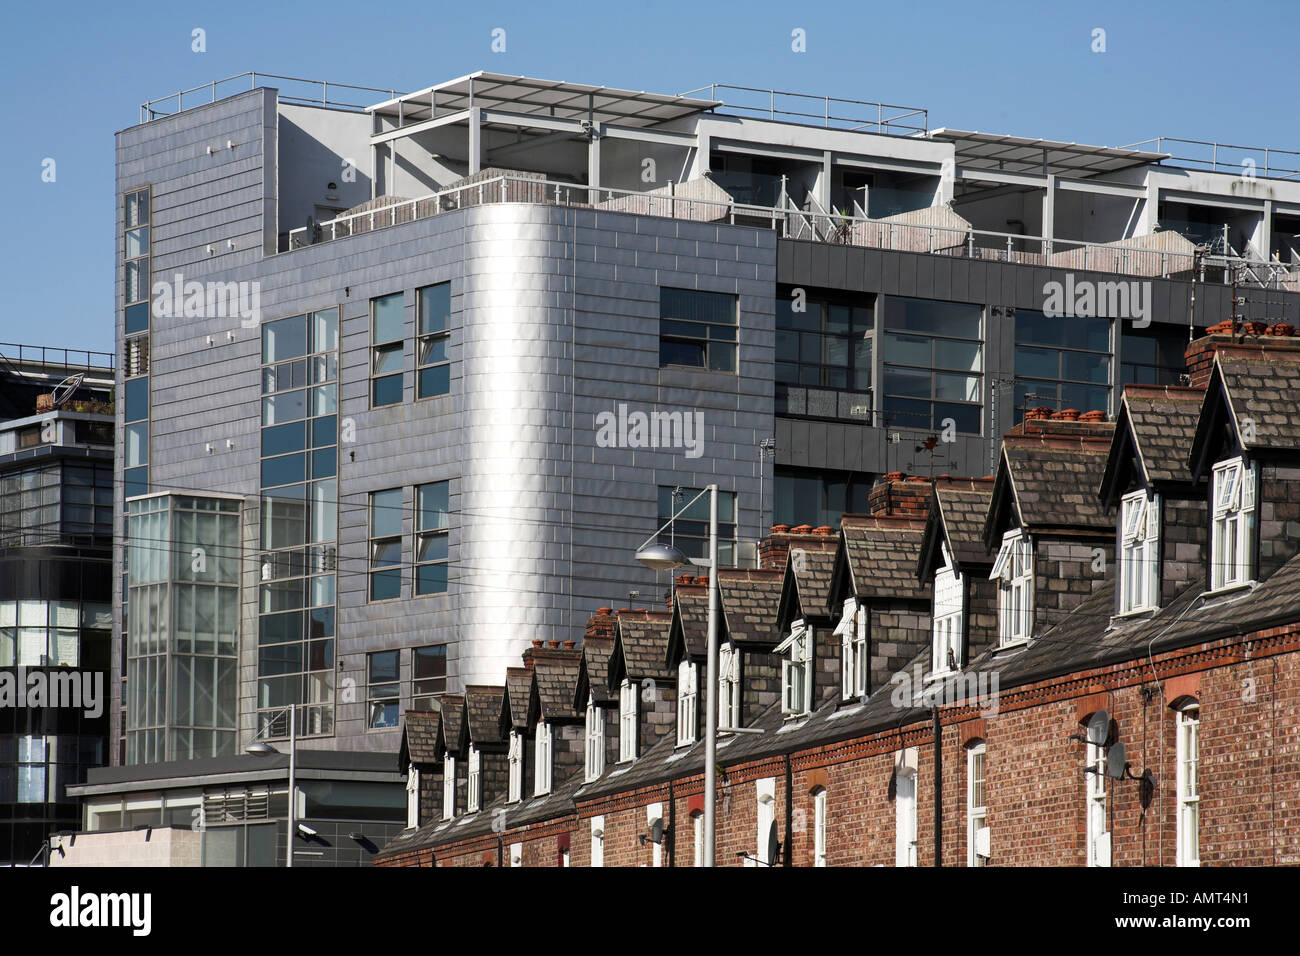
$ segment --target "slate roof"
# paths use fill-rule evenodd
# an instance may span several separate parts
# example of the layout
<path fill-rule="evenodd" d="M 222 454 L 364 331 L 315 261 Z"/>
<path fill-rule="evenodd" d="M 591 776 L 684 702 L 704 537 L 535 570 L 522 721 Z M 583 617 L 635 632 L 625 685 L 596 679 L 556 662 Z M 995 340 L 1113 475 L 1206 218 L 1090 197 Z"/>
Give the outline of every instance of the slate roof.
<path fill-rule="evenodd" d="M 858 597 L 928 600 L 928 582 L 918 583 L 917 572 L 926 522 L 919 518 L 887 516 L 844 515 L 841 522 L 841 539 L 844 543 L 843 564 L 850 572 L 854 592 Z"/>
<path fill-rule="evenodd" d="M 418 766 L 436 765 L 440 761 L 436 746 L 440 723 L 440 714 L 436 711 L 423 711 L 407 710 L 404 715 L 404 724 L 399 752 L 399 768 L 405 771 L 410 763 L 414 763 Z"/>
<path fill-rule="evenodd" d="M 465 689 L 467 728 L 470 742 L 478 746 L 501 743 L 503 739 L 500 728 L 500 719 L 504 695 L 504 687 L 499 685 L 468 685 Z"/>
<path fill-rule="evenodd" d="M 501 725 L 503 733 L 510 728 L 525 728 L 528 722 L 528 710 L 531 698 L 532 670 L 524 667 L 509 667 L 506 671 L 506 679 L 501 718 Z"/>
<path fill-rule="evenodd" d="M 585 715 L 585 705 L 580 712 L 575 709 L 576 688 L 580 666 L 581 652 L 575 649 L 533 649 L 534 684 L 540 709 L 540 719 L 551 721 L 573 720 Z"/>
<path fill-rule="evenodd" d="M 1206 413 L 1212 403 L 1219 403 L 1221 394 L 1225 395 L 1236 434 L 1247 452 L 1260 450 L 1293 452 L 1300 449 L 1300 416 L 1295 413 L 1300 404 L 1300 356 L 1276 352 L 1225 351 L 1216 352 L 1214 368 L 1201 410 L 1200 419 L 1188 459 L 1192 462 L 1218 420 L 1218 416 Z"/>
<path fill-rule="evenodd" d="M 623 672 L 631 681 L 638 681 L 647 677 L 657 680 L 667 680 L 675 675 L 668 669 L 667 660 L 668 641 L 672 616 L 668 611 L 623 610 L 618 613 L 615 648 L 610 667 L 609 686 L 611 690 L 617 689 L 616 672 Z"/>
<path fill-rule="evenodd" d="M 791 544 L 783 573 L 782 591 L 775 624 L 777 630 L 783 630 L 800 614 L 805 617 L 825 617 L 830 616 L 831 586 L 839 550 L 839 537 L 827 536 L 820 540 L 806 540 L 798 544 Z"/>
<path fill-rule="evenodd" d="M 699 659 L 707 656 L 707 618 L 709 597 L 707 586 L 677 584 L 674 589 L 673 600 L 673 616 L 670 639 L 675 644 L 680 640 L 684 645 L 689 656 Z M 673 652 L 678 653 L 674 645 Z"/>
<path fill-rule="evenodd" d="M 1055 437 L 1044 435 L 1008 435 L 1004 437 L 1001 460 L 984 531 L 985 547 L 991 550 L 999 544 L 1002 530 L 1017 523 L 1012 518 L 1018 514 L 1018 524 L 1031 533 L 1094 531 L 1113 531 L 1114 521 L 1106 513 L 1095 491 L 1097 476 L 1103 473 L 1113 436 L 1114 423 L 1099 423 L 1093 427 L 1094 437 Z"/>
<path fill-rule="evenodd" d="M 973 566 L 992 565 L 993 558 L 984 547 L 983 533 L 995 481 L 990 478 L 958 478 L 940 477 L 933 480 L 930 510 L 926 523 L 917 570 L 918 578 L 924 583 L 941 564 L 938 542 L 946 542 L 958 573 Z"/>
<path fill-rule="evenodd" d="M 580 671 L 575 690 L 574 708 L 585 711 L 586 703 L 586 693 L 591 692 L 598 704 L 608 704 L 617 701 L 617 695 L 609 690 L 609 666 L 615 642 L 613 638 L 589 636 L 584 638 L 581 649 Z"/>
<path fill-rule="evenodd" d="M 1193 478 L 1189 462 L 1189 454 L 1196 432 L 1205 390 L 1185 387 L 1127 385 L 1124 391 L 1106 464 L 1098 493 L 1108 507 L 1130 486 L 1131 467 L 1135 462 L 1141 484 L 1148 486 L 1191 483 Z"/>
<path fill-rule="evenodd" d="M 441 694 L 440 698 L 441 702 L 441 728 L 439 738 L 441 746 L 455 755 L 460 754 L 465 726 L 465 697 L 458 694 Z"/>
<path fill-rule="evenodd" d="M 727 636 L 737 644 L 774 644 L 780 640 L 776 625 L 782 589 L 783 573 L 778 570 L 728 568 L 719 570 L 720 607 Z"/>

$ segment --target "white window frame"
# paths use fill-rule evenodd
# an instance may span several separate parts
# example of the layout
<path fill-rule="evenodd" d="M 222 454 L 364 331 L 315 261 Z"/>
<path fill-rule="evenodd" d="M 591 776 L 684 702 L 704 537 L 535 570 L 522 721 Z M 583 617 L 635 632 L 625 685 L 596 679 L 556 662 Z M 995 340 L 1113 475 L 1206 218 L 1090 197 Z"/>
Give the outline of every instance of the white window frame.
<path fill-rule="evenodd" d="M 698 682 L 699 668 L 697 664 L 685 657 L 678 666 L 677 727 L 676 746 L 687 746 L 695 743 L 697 739 L 698 699 Z"/>
<path fill-rule="evenodd" d="M 827 843 L 826 839 L 827 817 L 827 790 L 823 786 L 815 792 L 813 800 L 814 808 L 813 867 L 827 867 Z"/>
<path fill-rule="evenodd" d="M 932 675 L 942 675 L 960 670 L 964 664 L 962 652 L 964 640 L 964 578 L 957 570 L 945 543 L 941 543 L 941 550 L 945 565 L 935 571 L 933 585 L 932 666 Z M 948 659 L 950 649 L 956 666 L 950 666 Z"/>
<path fill-rule="evenodd" d="M 841 696 L 844 701 L 862 697 L 868 690 L 867 621 L 866 610 L 858 605 L 856 598 L 850 597 L 844 602 L 840 620 L 834 632 L 840 637 L 841 657 Z"/>
<path fill-rule="evenodd" d="M 619 762 L 628 762 L 636 759 L 638 755 L 637 688 L 629 679 L 624 678 L 619 688 Z"/>
<path fill-rule="evenodd" d="M 476 813 L 480 810 L 481 802 L 481 755 L 477 746 L 471 743 L 467 760 L 467 788 L 466 813 Z"/>
<path fill-rule="evenodd" d="M 781 661 L 782 713 L 789 717 L 797 717 L 809 713 L 811 705 L 813 671 L 812 666 L 814 629 L 801 619 L 793 622 L 790 635 L 776 647 L 775 653 L 787 655 Z"/>
<path fill-rule="evenodd" d="M 987 749 L 984 741 L 968 747 L 967 753 L 967 867 L 978 867 L 987 866 L 988 857 L 981 855 L 977 852 L 980 831 L 988 831 L 987 808 Z"/>
<path fill-rule="evenodd" d="M 1159 547 L 1161 502 L 1159 494 L 1149 496 L 1144 488 L 1123 496 L 1121 500 L 1119 531 L 1120 547 L 1119 614 L 1125 614 L 1153 610 L 1159 606 Z"/>
<path fill-rule="evenodd" d="M 1032 635 L 1034 579 L 1033 570 L 1033 541 L 1021 528 L 1004 533 L 1002 545 L 990 574 L 990 580 L 998 580 L 999 646 L 1004 647 L 1029 641 Z"/>
<path fill-rule="evenodd" d="M 769 777 L 756 780 L 755 789 L 756 807 L 756 859 L 746 859 L 746 865 L 751 867 L 767 865 L 768 851 L 768 841 L 772 824 L 775 819 L 776 810 L 775 793 L 775 778 Z"/>
<path fill-rule="evenodd" d="M 509 732 L 507 757 L 508 763 L 508 783 L 507 802 L 519 802 L 522 798 L 523 758 L 523 737 L 517 730 L 512 728 Z"/>
<path fill-rule="evenodd" d="M 604 830 L 604 815 L 592 817 L 590 822 L 591 836 L 591 867 L 604 867 L 604 849 L 605 845 Z"/>
<path fill-rule="evenodd" d="M 663 820 L 663 803 L 655 803 L 647 806 L 647 832 L 655 819 Z M 659 868 L 663 866 L 663 844 L 662 840 L 658 843 L 651 843 L 652 849 L 652 867 Z"/>
<path fill-rule="evenodd" d="M 596 705 L 594 694 L 589 694 L 586 713 L 584 742 L 585 758 L 585 779 L 589 782 L 595 780 L 604 772 L 605 750 L 605 722 L 603 709 Z"/>
<path fill-rule="evenodd" d="M 702 811 L 697 811 L 690 816 L 693 824 L 693 867 L 704 867 L 704 816 Z"/>
<path fill-rule="evenodd" d="M 1175 724 L 1176 740 L 1176 865 L 1182 867 L 1199 867 L 1199 797 L 1200 793 L 1199 746 L 1200 706 L 1196 702 L 1188 704 L 1177 711 Z"/>
<path fill-rule="evenodd" d="M 1086 855 L 1086 865 L 1090 867 L 1109 867 L 1111 859 L 1110 850 L 1110 834 L 1108 826 L 1108 801 L 1106 789 L 1107 751 L 1106 746 L 1085 742 L 1086 769 L 1084 775 L 1085 781 L 1086 818 L 1085 823 Z"/>
<path fill-rule="evenodd" d="M 737 728 L 741 726 L 741 707 L 740 650 L 730 643 L 726 643 L 719 648 L 719 728 Z"/>
<path fill-rule="evenodd" d="M 522 857 L 523 842 L 511 843 L 509 850 L 511 867 L 523 867 Z"/>
<path fill-rule="evenodd" d="M 442 816 L 444 820 L 452 819 L 455 815 L 456 775 L 456 758 L 449 753 L 444 755 L 443 770 L 444 774 L 443 787 L 443 797 Z"/>
<path fill-rule="evenodd" d="M 407 795 L 407 828 L 415 828 L 419 826 L 420 792 L 420 771 L 412 763 L 408 768 L 406 789 Z"/>
<path fill-rule="evenodd" d="M 551 791 L 553 736 L 551 725 L 546 721 L 538 721 L 535 731 L 535 749 L 534 796 L 547 795 Z"/>
<path fill-rule="evenodd" d="M 1254 463 L 1247 463 L 1243 457 L 1217 462 L 1213 469 L 1211 487 L 1211 590 L 1216 591 L 1246 585 L 1254 574 L 1253 548 L 1254 515 L 1259 471 Z"/>
<path fill-rule="evenodd" d="M 895 797 L 896 847 L 895 865 L 899 867 L 916 867 L 918 863 L 917 820 L 917 772 L 910 768 L 899 768 L 896 779 Z"/>

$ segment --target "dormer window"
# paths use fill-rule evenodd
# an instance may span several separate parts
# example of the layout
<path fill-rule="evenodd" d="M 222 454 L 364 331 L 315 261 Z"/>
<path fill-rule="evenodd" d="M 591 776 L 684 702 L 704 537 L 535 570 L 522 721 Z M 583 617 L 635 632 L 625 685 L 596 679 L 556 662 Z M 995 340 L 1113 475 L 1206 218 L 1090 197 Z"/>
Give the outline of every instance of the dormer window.
<path fill-rule="evenodd" d="M 811 697 L 813 629 L 801 619 L 793 623 L 791 633 L 774 651 L 786 655 L 782 661 L 782 711 L 788 716 L 799 716 L 809 712 Z"/>
<path fill-rule="evenodd" d="M 523 756 L 523 737 L 517 730 L 513 729 L 509 732 L 508 753 L 508 783 L 507 802 L 519 802 L 522 796 Z"/>
<path fill-rule="evenodd" d="M 740 726 L 741 714 L 740 652 L 731 643 L 719 647 L 719 728 L 735 728 Z"/>
<path fill-rule="evenodd" d="M 1212 493 L 1213 524 L 1211 530 L 1211 591 L 1243 585 L 1253 576 L 1253 534 L 1257 473 L 1254 463 L 1247 464 L 1242 457 L 1217 463 L 1213 470 Z"/>
<path fill-rule="evenodd" d="M 943 674 L 959 670 L 963 664 L 962 655 L 964 631 L 963 600 L 964 590 L 963 577 L 956 571 L 946 543 L 941 548 L 945 566 L 935 571 L 934 578 L 932 656 L 932 674 Z"/>
<path fill-rule="evenodd" d="M 1158 494 L 1149 498 L 1145 490 L 1139 490 L 1123 497 L 1121 503 L 1120 582 L 1119 593 L 1121 614 L 1154 609 L 1159 606 L 1159 537 L 1161 508 Z"/>
<path fill-rule="evenodd" d="M 698 665 L 685 658 L 678 666 L 677 731 L 677 746 L 693 744 L 697 737 Z"/>
<path fill-rule="evenodd" d="M 604 726 L 604 715 L 602 709 L 597 706 L 593 695 L 589 694 L 586 713 L 585 734 L 585 756 L 586 780 L 591 781 L 603 774 L 605 755 Z"/>
<path fill-rule="evenodd" d="M 637 689 L 626 677 L 620 685 L 619 696 L 620 715 L 619 720 L 619 761 L 624 762 L 634 760 L 637 756 Z"/>
<path fill-rule="evenodd" d="M 452 819 L 455 814 L 456 774 L 456 759 L 449 753 L 444 756 L 443 802 L 442 815 L 444 820 Z"/>
<path fill-rule="evenodd" d="M 479 811 L 481 803 L 481 756 L 477 746 L 471 745 L 469 749 L 467 767 L 467 788 L 466 811 L 471 814 Z"/>
<path fill-rule="evenodd" d="M 849 598 L 844 602 L 842 615 L 835 631 L 840 637 L 841 653 L 842 699 L 847 700 L 861 697 L 868 692 L 868 661 L 866 649 L 867 622 L 865 609 L 859 607 L 855 598 Z"/>
<path fill-rule="evenodd" d="M 1019 528 L 1005 534 L 989 579 L 999 580 L 999 605 L 1000 647 L 1028 640 L 1031 635 L 1033 595 L 1033 552 L 1031 539 Z"/>
<path fill-rule="evenodd" d="M 536 727 L 535 738 L 535 779 L 534 795 L 544 795 L 549 793 L 551 789 L 552 751 L 552 728 L 548 721 L 539 721 Z"/>

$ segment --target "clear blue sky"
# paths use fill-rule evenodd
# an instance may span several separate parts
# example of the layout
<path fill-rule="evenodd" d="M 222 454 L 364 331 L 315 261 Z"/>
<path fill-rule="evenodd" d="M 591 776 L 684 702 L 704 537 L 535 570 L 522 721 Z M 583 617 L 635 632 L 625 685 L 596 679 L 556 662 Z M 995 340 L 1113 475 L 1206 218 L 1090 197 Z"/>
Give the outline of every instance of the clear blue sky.
<path fill-rule="evenodd" d="M 0 42 L 5 147 L 0 150 L 0 181 L 9 187 L 1 248 L 6 305 L 0 317 L 0 341 L 107 350 L 113 349 L 114 132 L 138 122 L 140 102 L 249 70 L 409 91 L 480 69 L 673 94 L 717 82 L 927 107 L 931 124 L 1106 145 L 1123 145 L 1161 135 L 1300 150 L 1294 109 L 1297 8 L 1285 0 L 1261 0 L 1244 6 L 1209 2 L 1095 2 L 1064 5 L 1046 0 L 951 2 L 702 3 L 698 2 L 510 3 L 349 2 L 93 3 L 29 3 L 9 5 Z M 490 52 L 492 29 L 506 29 L 506 53 Z M 807 52 L 791 51 L 791 30 L 806 30 Z M 206 30 L 206 53 L 191 51 L 191 30 Z M 1093 28 L 1105 29 L 1106 53 L 1091 52 Z M 41 182 L 42 160 L 56 161 L 56 182 Z"/>

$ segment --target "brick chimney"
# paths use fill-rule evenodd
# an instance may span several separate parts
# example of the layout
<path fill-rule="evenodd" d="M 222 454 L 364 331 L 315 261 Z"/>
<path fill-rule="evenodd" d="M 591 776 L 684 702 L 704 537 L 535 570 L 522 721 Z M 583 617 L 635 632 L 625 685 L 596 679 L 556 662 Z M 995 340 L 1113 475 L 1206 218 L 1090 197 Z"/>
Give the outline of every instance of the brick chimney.
<path fill-rule="evenodd" d="M 588 621 L 584 633 L 584 638 L 607 638 L 611 639 L 614 637 L 616 618 L 611 607 L 600 607 Z"/>
<path fill-rule="evenodd" d="M 885 475 L 874 486 L 868 496 L 868 513 L 873 516 L 917 517 L 925 518 L 928 514 L 931 491 L 930 479 L 913 476 L 907 476 L 900 472 L 892 472 Z"/>
<path fill-rule="evenodd" d="M 835 529 L 824 526 L 815 529 L 808 525 L 800 525 L 793 528 L 787 525 L 773 525 L 769 534 L 760 540 L 758 547 L 759 561 L 759 568 L 765 570 L 784 570 L 791 546 L 803 542 L 811 541 L 823 542 L 835 533 Z"/>
<path fill-rule="evenodd" d="M 1248 323 L 1243 327 L 1240 322 L 1234 327 L 1229 320 L 1207 328 L 1207 334 L 1189 343 L 1184 353 L 1192 388 L 1203 389 L 1207 386 L 1216 352 L 1231 351 L 1238 354 L 1253 354 L 1263 358 L 1265 352 L 1282 353 L 1292 360 L 1300 359 L 1300 337 L 1296 337 L 1296 329 L 1288 323 L 1276 323 L 1268 327 L 1261 323 Z"/>

